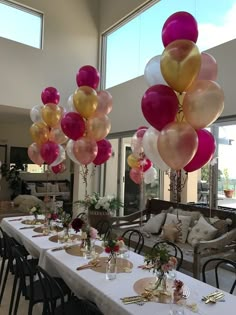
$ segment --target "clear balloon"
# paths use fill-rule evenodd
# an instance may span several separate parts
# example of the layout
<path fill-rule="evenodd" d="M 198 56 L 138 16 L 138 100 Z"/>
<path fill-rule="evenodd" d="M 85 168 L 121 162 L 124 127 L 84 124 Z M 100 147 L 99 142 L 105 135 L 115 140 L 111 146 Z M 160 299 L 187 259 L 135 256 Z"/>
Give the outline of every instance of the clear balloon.
<path fill-rule="evenodd" d="M 99 91 L 98 93 L 97 91 L 98 103 L 95 113 L 102 114 L 102 115 L 106 115 L 110 113 L 112 109 L 112 97 L 110 93 L 106 91 Z"/>
<path fill-rule="evenodd" d="M 30 128 L 30 133 L 32 137 L 33 141 L 40 145 L 47 142 L 49 138 L 49 130 L 46 124 L 42 122 L 36 122 L 38 123 L 34 123 Z"/>
<path fill-rule="evenodd" d="M 95 90 L 88 86 L 82 86 L 76 90 L 73 96 L 73 101 L 75 109 L 82 117 L 87 119 L 93 115 L 97 107 L 98 101 L 97 94 Z"/>
<path fill-rule="evenodd" d="M 183 102 L 183 110 L 186 121 L 195 129 L 201 129 L 206 127 L 213 123 L 221 114 L 224 108 L 224 95 L 223 91 L 219 85 L 215 82 L 207 80 L 201 80 L 193 83 L 193 84 L 186 92 Z"/>
<path fill-rule="evenodd" d="M 218 70 L 217 63 L 214 57 L 208 53 L 202 52 L 201 55 L 201 66 L 200 71 L 196 80 L 209 80 L 216 81 L 217 77 Z"/>
<path fill-rule="evenodd" d="M 77 140 L 83 136 L 85 132 L 85 122 L 83 118 L 79 113 L 73 112 L 69 112 L 62 118 L 61 123 L 61 127 L 66 136 L 70 138 L 70 139 Z"/>
<path fill-rule="evenodd" d="M 170 43 L 176 40 L 182 39 L 191 41 L 195 43 L 196 43 L 198 36 L 198 27 L 197 22 L 193 16 L 189 13 L 187 12 L 181 11 L 173 14 L 166 20 L 163 26 L 162 31 L 162 38 L 163 44 L 165 47 Z"/>
<path fill-rule="evenodd" d="M 68 138 L 63 132 L 61 128 L 60 127 L 58 128 L 51 128 L 50 132 L 49 133 L 49 140 L 58 144 L 62 144 L 66 142 L 68 139 Z"/>
<path fill-rule="evenodd" d="M 134 183 L 139 184 L 141 184 L 142 180 L 142 172 L 140 170 L 135 168 L 131 168 L 130 171 L 129 175 L 130 175 L 131 180 L 135 181 L 134 182 Z"/>
<path fill-rule="evenodd" d="M 44 106 L 43 105 L 42 112 L 42 118 L 45 123 L 50 127 L 55 127 L 59 125 L 61 118 L 62 114 L 62 110 L 61 109 L 58 105 L 52 104 L 48 104 Z"/>
<path fill-rule="evenodd" d="M 42 116 L 41 111 L 43 107 L 43 105 L 37 105 L 33 107 L 30 112 L 30 117 L 31 119 L 34 123 L 42 121 Z"/>
<path fill-rule="evenodd" d="M 66 159 L 66 155 L 64 147 L 60 145 L 58 145 L 59 149 L 59 153 L 57 157 L 50 165 L 52 167 L 57 165 L 64 161 Z"/>
<path fill-rule="evenodd" d="M 74 142 L 73 151 L 75 158 L 82 164 L 86 165 L 90 163 L 94 160 L 96 156 L 98 151 L 98 147 L 96 142 L 95 140 L 84 137 Z"/>
<path fill-rule="evenodd" d="M 44 161 L 40 154 L 40 146 L 36 143 L 32 143 L 28 148 L 28 155 L 31 161 L 40 166 L 44 163 Z"/>
<path fill-rule="evenodd" d="M 158 137 L 160 133 L 159 131 L 152 127 L 150 127 L 145 133 L 145 134 L 143 138 L 143 146 L 145 155 L 156 165 L 156 167 L 163 171 L 165 171 L 169 169 L 169 167 L 162 159 L 159 153 L 157 146 Z"/>
<path fill-rule="evenodd" d="M 108 134 L 111 128 L 111 125 L 109 117 L 106 115 L 94 115 L 87 120 L 86 129 L 87 133 L 87 137 L 88 137 L 95 140 L 95 141 L 99 141 L 105 138 Z"/>
<path fill-rule="evenodd" d="M 44 89 L 41 94 L 41 99 L 44 105 L 48 104 L 49 103 L 55 104 L 57 105 L 59 103 L 60 99 L 60 95 L 57 89 L 53 87 L 48 87 Z"/>
<path fill-rule="evenodd" d="M 64 111 L 65 113 L 74 112 L 75 110 L 73 100 L 73 95 L 74 94 L 70 95 L 66 103 L 66 104 L 63 105 Z"/>
<path fill-rule="evenodd" d="M 174 122 L 167 125 L 161 132 L 158 138 L 158 150 L 162 158 L 167 165 L 171 168 L 175 170 L 179 170 L 189 163 L 197 151 L 198 141 L 197 133 L 195 131 L 190 125 L 184 122 L 178 123 L 179 122 Z"/>
<path fill-rule="evenodd" d="M 80 163 L 76 158 L 73 151 L 75 141 L 73 140 L 69 140 L 67 143 L 66 148 L 66 152 L 69 158 L 75 163 L 79 165 L 80 165 Z"/>
<path fill-rule="evenodd" d="M 156 85 L 149 88 L 145 93 L 142 98 L 141 105 L 143 114 L 146 120 L 154 127 L 159 130 L 161 130 L 169 123 L 175 120 L 175 117 L 178 111 L 178 99 L 174 91 L 170 87 L 163 85 Z"/>
<path fill-rule="evenodd" d="M 149 60 L 145 67 L 144 73 L 144 77 L 149 87 L 150 86 L 161 84 L 164 85 L 168 85 L 164 79 L 161 72 L 160 63 L 161 57 L 162 56 L 158 55 Z"/>
<path fill-rule="evenodd" d="M 93 159 L 93 164 L 98 165 L 100 165 L 104 163 L 111 157 L 112 153 L 112 146 L 110 142 L 106 139 L 103 139 L 97 142 L 98 150 L 97 154 L 94 160 Z"/>
<path fill-rule="evenodd" d="M 144 174 L 144 183 L 147 184 L 152 184 L 157 178 L 157 172 L 155 168 L 154 167 L 150 167 Z"/>
<path fill-rule="evenodd" d="M 140 159 L 142 155 L 143 152 L 142 137 L 138 137 L 138 132 L 137 130 L 131 139 L 131 147 L 132 153 L 135 158 Z"/>
<path fill-rule="evenodd" d="M 176 40 L 168 45 L 165 49 L 162 55 L 161 60 L 161 71 L 164 78 L 168 84 L 171 88 L 178 92 L 182 92 L 186 90 L 194 81 L 198 75 L 200 70 L 201 62 L 201 56 L 197 46 L 191 41 L 187 40 Z"/>
<path fill-rule="evenodd" d="M 57 158 L 59 154 L 60 150 L 59 149 L 59 145 L 53 142 L 49 141 L 43 144 L 42 145 L 40 149 L 40 153 L 45 162 L 49 165 L 53 163 Z"/>
<path fill-rule="evenodd" d="M 198 169 L 199 169 L 211 160 L 215 152 L 216 146 L 215 140 L 212 134 L 208 131 L 204 129 L 201 129 L 196 131 L 198 136 L 198 147 L 196 152 L 193 158 L 183 169 L 187 172 L 192 172 Z"/>

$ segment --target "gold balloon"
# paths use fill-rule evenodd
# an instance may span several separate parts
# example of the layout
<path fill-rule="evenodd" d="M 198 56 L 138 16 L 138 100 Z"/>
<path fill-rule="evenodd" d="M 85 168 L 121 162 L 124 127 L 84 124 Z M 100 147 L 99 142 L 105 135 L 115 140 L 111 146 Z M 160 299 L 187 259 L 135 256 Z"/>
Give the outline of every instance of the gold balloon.
<path fill-rule="evenodd" d="M 139 160 L 132 154 L 130 154 L 127 159 L 127 161 L 128 165 L 132 168 L 139 168 L 140 166 Z"/>
<path fill-rule="evenodd" d="M 196 131 L 188 124 L 184 122 L 172 122 L 163 128 L 158 138 L 157 146 L 161 157 L 166 164 L 171 168 L 175 170 L 179 170 L 189 163 L 195 154 L 197 150 L 198 144 L 198 137 Z"/>
<path fill-rule="evenodd" d="M 96 109 L 97 108 L 98 100 L 96 91 L 90 87 L 86 86 L 82 86 L 76 90 L 73 96 L 73 100 L 74 106 L 76 110 L 82 117 L 87 119 L 92 116 Z"/>
<path fill-rule="evenodd" d="M 183 92 L 191 85 L 198 75 L 201 65 L 201 55 L 199 51 L 197 46 L 192 41 L 186 40 L 175 40 L 168 45 L 162 53 L 160 65 L 162 74 L 165 80 L 171 88 L 178 92 Z"/>
<path fill-rule="evenodd" d="M 59 123 L 62 115 L 62 111 L 60 106 L 53 104 L 48 104 L 44 106 L 41 111 L 42 113 L 42 118 L 46 124 L 50 127 L 54 127 L 58 126 Z"/>
<path fill-rule="evenodd" d="M 219 84 L 213 81 L 207 80 L 199 80 L 194 83 L 186 92 L 183 103 L 183 110 L 185 117 L 186 121 L 195 129 L 200 129 L 204 128 L 208 126 L 216 120 L 221 114 L 224 108 L 224 93 Z"/>
<path fill-rule="evenodd" d="M 97 141 L 101 140 L 105 138 L 109 132 L 111 127 L 110 119 L 105 115 L 95 115 L 97 116 L 92 116 L 92 117 L 88 119 L 86 127 L 87 134 L 87 137 L 91 138 Z"/>
<path fill-rule="evenodd" d="M 34 142 L 35 142 L 40 145 L 47 142 L 49 138 L 49 130 L 46 124 L 42 122 L 36 122 L 38 123 L 34 123 L 30 128 L 30 133 Z"/>
<path fill-rule="evenodd" d="M 49 140 L 58 144 L 62 144 L 66 142 L 68 139 L 68 138 L 63 132 L 61 129 L 62 128 L 52 128 L 50 131 L 49 136 Z"/>

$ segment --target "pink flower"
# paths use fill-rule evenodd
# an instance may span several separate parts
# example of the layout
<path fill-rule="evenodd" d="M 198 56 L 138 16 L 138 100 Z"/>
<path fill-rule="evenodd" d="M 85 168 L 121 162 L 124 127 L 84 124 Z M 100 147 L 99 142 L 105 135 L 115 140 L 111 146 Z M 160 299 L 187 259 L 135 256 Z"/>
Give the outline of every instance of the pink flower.
<path fill-rule="evenodd" d="M 90 236 L 92 239 L 96 239 L 98 234 L 98 232 L 95 228 L 91 227 L 90 230 Z"/>

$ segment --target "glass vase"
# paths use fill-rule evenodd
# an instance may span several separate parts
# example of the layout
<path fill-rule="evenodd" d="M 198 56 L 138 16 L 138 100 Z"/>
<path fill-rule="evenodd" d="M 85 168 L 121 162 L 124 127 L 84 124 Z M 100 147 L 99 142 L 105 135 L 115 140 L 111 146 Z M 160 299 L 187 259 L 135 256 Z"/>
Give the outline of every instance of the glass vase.
<path fill-rule="evenodd" d="M 155 284 L 154 282 L 153 290 L 164 292 L 168 291 L 167 290 L 167 274 L 164 272 L 157 272 L 156 277 Z"/>
<path fill-rule="evenodd" d="M 108 261 L 106 267 L 106 279 L 108 280 L 112 280 L 116 279 L 117 271 L 117 255 L 114 253 L 113 253 L 109 256 Z"/>

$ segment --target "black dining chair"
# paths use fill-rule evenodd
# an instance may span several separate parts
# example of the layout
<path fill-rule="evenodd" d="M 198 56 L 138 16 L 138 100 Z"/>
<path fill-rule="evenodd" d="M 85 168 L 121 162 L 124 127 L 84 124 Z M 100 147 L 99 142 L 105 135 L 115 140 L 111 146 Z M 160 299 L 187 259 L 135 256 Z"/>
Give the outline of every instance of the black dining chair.
<path fill-rule="evenodd" d="M 125 231 L 121 236 L 125 241 L 126 246 L 129 248 L 133 248 L 136 253 L 140 254 L 141 250 L 142 251 L 144 244 L 144 237 L 142 233 L 139 230 L 135 229 L 129 229 Z"/>
<path fill-rule="evenodd" d="M 21 253 L 17 247 L 12 248 L 12 253 L 16 263 L 16 278 L 18 281 L 18 285 L 16 295 L 14 302 L 13 314 L 16 315 L 18 310 L 19 302 L 21 295 L 29 302 L 28 311 L 28 315 L 32 315 L 34 305 L 40 303 L 44 303 L 44 294 L 41 288 L 40 281 L 35 277 L 37 270 L 33 268 L 29 262 Z M 68 287 L 61 278 L 55 278 L 59 284 L 63 291 L 64 295 L 70 297 L 71 293 L 70 289 Z M 62 294 L 58 291 L 57 286 L 53 290 L 53 297 L 55 301 L 60 298 L 60 294 Z M 49 292 L 48 295 L 49 297 Z M 45 314 L 47 313 L 42 313 Z"/>
<path fill-rule="evenodd" d="M 112 228 L 111 224 L 109 220 L 101 220 L 96 224 L 95 228 L 97 229 L 99 237 L 103 239 L 104 240 L 109 239 L 110 236 L 112 232 Z"/>
<path fill-rule="evenodd" d="M 224 258 L 211 258 L 206 261 L 203 265 L 202 270 L 202 276 L 203 282 L 208 283 L 210 283 L 206 280 L 210 278 L 212 279 L 212 269 L 213 269 L 215 284 L 216 288 L 220 289 L 220 279 L 221 277 L 225 277 L 222 272 L 222 276 L 220 276 L 220 272 L 224 270 L 225 268 L 224 273 L 228 270 L 232 272 L 232 277 L 230 277 L 231 281 L 233 281 L 229 284 L 229 280 L 227 280 L 227 285 L 229 285 L 229 287 L 228 293 L 233 294 L 234 291 L 236 286 L 236 261 Z M 210 274 L 207 275 L 208 271 Z M 212 283 L 209 284 L 213 285 Z M 225 291 L 225 286 L 224 289 Z"/>
<path fill-rule="evenodd" d="M 171 243 L 173 242 L 166 240 L 162 240 L 164 241 L 157 241 L 152 248 L 151 251 L 158 248 L 160 246 L 164 245 L 168 250 L 170 254 L 171 255 L 175 257 L 176 257 L 177 261 L 176 270 L 179 270 L 182 264 L 183 260 L 183 253 L 180 247 L 174 243 Z"/>
<path fill-rule="evenodd" d="M 102 315 L 101 311 L 97 307 L 96 305 L 88 300 L 82 299 L 77 298 L 76 296 L 72 296 L 69 300 L 65 301 L 64 297 L 63 290 L 58 282 L 45 271 L 42 267 L 38 266 L 37 271 L 43 294 L 44 299 L 43 314 L 52 315 L 93 315 Z M 55 292 L 54 294 L 55 288 L 60 296 L 59 301 L 59 305 L 55 303 L 55 296 L 54 298 Z"/>

